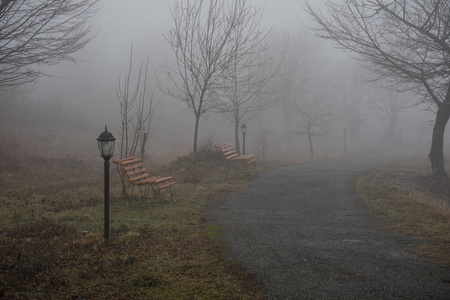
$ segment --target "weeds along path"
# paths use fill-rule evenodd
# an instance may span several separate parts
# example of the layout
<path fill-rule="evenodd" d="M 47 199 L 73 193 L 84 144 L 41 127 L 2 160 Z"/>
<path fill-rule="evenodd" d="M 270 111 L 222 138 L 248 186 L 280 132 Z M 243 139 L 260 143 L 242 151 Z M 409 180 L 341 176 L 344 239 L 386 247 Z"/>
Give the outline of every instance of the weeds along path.
<path fill-rule="evenodd" d="M 250 183 L 245 191 L 235 193 L 213 203 L 208 212 L 209 220 L 224 229 L 221 237 L 227 245 L 227 257 L 256 275 L 263 285 L 268 298 L 275 299 L 448 299 L 450 292 L 450 271 L 438 265 L 427 263 L 411 251 L 418 241 L 402 235 L 385 231 L 383 227 L 390 225 L 371 213 L 358 196 L 355 187 L 355 178 L 378 166 L 398 160 L 414 154 L 422 154 L 410 150 L 409 153 L 395 153 L 317 162 L 275 169 L 264 173 Z"/>

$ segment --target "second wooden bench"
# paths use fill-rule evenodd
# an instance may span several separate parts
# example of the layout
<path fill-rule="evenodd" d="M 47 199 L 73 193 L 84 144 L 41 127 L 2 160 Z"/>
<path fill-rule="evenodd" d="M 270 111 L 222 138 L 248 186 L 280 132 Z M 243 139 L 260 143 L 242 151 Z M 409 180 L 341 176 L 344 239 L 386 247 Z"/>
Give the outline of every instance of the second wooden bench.
<path fill-rule="evenodd" d="M 217 150 L 221 152 L 224 156 L 227 162 L 227 176 L 228 174 L 228 170 L 230 165 L 234 167 L 236 173 L 238 170 L 238 166 L 240 165 L 242 166 L 244 170 L 248 172 L 248 166 L 253 164 L 256 168 L 256 157 L 254 154 L 238 155 L 234 147 L 227 143 L 223 143 L 215 145 L 214 145 Z"/>

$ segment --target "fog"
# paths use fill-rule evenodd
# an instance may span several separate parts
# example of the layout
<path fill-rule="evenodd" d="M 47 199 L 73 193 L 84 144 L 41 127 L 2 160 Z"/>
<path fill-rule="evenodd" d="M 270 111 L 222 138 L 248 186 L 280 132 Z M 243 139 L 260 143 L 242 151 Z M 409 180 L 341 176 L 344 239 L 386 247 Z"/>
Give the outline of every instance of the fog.
<path fill-rule="evenodd" d="M 156 160 L 167 161 L 191 152 L 195 117 L 180 100 L 165 95 L 157 86 L 157 77 L 162 86 L 171 85 L 160 72 L 160 64 L 173 63 L 174 55 L 164 36 L 171 29 L 173 22 L 169 8 L 173 1 L 151 1 L 139 0 L 127 1 L 109 0 L 103 1 L 92 25 L 95 36 L 89 44 L 75 55 L 78 63 L 68 62 L 42 67 L 42 71 L 48 75 L 31 84 L 4 91 L 2 126 L 26 126 L 48 130 L 68 129 L 92 135 L 93 147 L 96 148 L 95 139 L 106 123 L 111 132 L 117 137 L 120 106 L 116 93 L 120 78 L 128 73 L 131 44 L 133 48 L 133 76 L 148 58 L 149 64 L 148 91 L 161 106 L 160 111 L 162 116 L 158 131 L 150 142 L 149 151 Z M 298 68 L 286 78 L 279 78 L 280 85 L 287 84 L 290 78 L 297 76 L 307 86 L 298 91 L 310 95 L 310 99 L 320 99 L 322 105 L 330 109 L 326 123 L 320 129 L 320 133 L 312 137 L 316 159 L 340 157 L 345 152 L 352 153 L 419 144 L 426 145 L 430 142 L 433 114 L 423 105 L 415 105 L 422 100 L 419 96 L 408 94 L 401 106 L 393 135 L 396 141 L 386 140 L 387 121 L 370 103 L 379 92 L 376 87 L 369 87 L 362 82 L 364 71 L 358 67 L 358 63 L 343 52 L 334 49 L 326 42 L 316 39 L 306 27 L 310 21 L 302 6 L 302 1 L 292 0 L 261 0 L 248 1 L 263 10 L 261 25 L 264 30 L 270 30 L 269 44 L 276 48 L 276 40 L 289 36 L 292 42 L 289 49 L 298 49 L 302 52 L 291 51 L 289 59 L 300 58 Z M 265 112 L 247 123 L 247 151 L 255 153 L 266 161 L 297 162 L 310 158 L 310 147 L 307 135 L 299 133 L 295 128 L 298 118 L 281 100 Z M 208 113 L 201 121 L 199 130 L 200 142 L 209 136 L 215 142 L 234 142 L 234 126 L 218 114 Z M 358 104 L 347 102 L 354 94 L 363 108 L 356 108 L 351 118 L 350 113 Z M 318 51 L 322 53 L 320 57 L 311 60 Z M 26 120 L 19 117 L 27 111 Z M 352 118 L 360 124 L 351 124 Z M 349 131 L 344 136 L 344 128 Z M 312 45 L 310 50 L 304 46 Z M 300 47 L 294 48 L 296 42 Z"/>

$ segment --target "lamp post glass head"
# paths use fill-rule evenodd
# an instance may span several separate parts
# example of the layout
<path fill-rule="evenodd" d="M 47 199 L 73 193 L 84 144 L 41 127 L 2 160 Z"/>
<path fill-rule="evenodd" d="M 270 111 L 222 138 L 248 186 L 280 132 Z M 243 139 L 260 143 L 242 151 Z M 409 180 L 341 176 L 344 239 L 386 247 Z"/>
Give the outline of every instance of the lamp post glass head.
<path fill-rule="evenodd" d="M 243 135 L 245 135 L 247 131 L 247 127 L 246 124 L 242 124 L 241 127 L 241 131 Z"/>
<path fill-rule="evenodd" d="M 99 149 L 101 157 L 102 157 L 106 160 L 108 160 L 113 156 L 115 144 L 115 140 L 116 140 L 113 135 L 109 132 L 107 131 L 107 127 L 105 124 L 105 131 L 101 133 L 99 137 L 97 138 L 98 144 Z"/>

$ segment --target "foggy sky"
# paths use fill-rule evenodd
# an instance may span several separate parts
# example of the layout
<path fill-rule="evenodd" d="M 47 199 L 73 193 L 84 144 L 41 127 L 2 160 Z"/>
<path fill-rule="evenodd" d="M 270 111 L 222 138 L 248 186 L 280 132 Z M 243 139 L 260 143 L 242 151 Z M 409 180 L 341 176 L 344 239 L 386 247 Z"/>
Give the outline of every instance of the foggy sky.
<path fill-rule="evenodd" d="M 107 124 L 113 133 L 117 128 L 117 122 L 120 117 L 116 89 L 119 83 L 119 76 L 124 76 L 128 72 L 130 48 L 133 43 L 133 66 L 136 73 L 142 62 L 149 58 L 149 91 L 154 94 L 155 100 L 163 103 L 162 111 L 164 115 L 159 138 L 164 146 L 175 154 L 187 154 L 191 149 L 192 145 L 194 117 L 181 101 L 163 95 L 156 85 L 155 74 L 160 74 L 158 65 L 173 60 L 173 53 L 164 37 L 171 28 L 173 20 L 170 14 L 169 5 L 173 5 L 173 1 L 155 0 L 156 1 L 140 0 L 121 1 L 117 0 L 102 0 L 100 9 L 93 22 L 92 26 L 95 37 L 85 48 L 75 54 L 79 63 L 64 62 L 54 66 L 48 66 L 42 69 L 51 76 L 42 78 L 30 86 L 33 101 L 45 103 L 56 103 L 66 111 L 84 114 L 96 124 Z M 261 24 L 263 29 L 278 33 L 308 32 L 304 27 L 311 19 L 303 10 L 303 1 L 295 0 L 251 0 L 248 4 L 257 4 L 264 9 Z M 272 142 L 283 135 L 281 131 L 280 111 L 276 109 L 249 124 L 247 146 L 251 151 L 254 146 L 258 129 L 271 130 Z M 230 142 L 234 141 L 232 125 L 219 116 L 209 116 L 206 120 L 202 120 L 200 126 L 200 139 L 205 136 L 211 134 L 217 137 L 219 142 Z M 329 44 L 322 42 L 323 47 L 326 47 L 330 65 L 349 60 L 348 56 L 331 48 Z M 342 127 L 340 123 L 329 135 L 328 140 L 337 145 L 341 141 Z M 367 132 L 376 136 L 380 125 L 373 118 Z M 303 150 L 307 152 L 307 143 L 299 142 Z M 279 145 L 275 145 L 273 151 L 275 157 L 280 150 L 276 150 Z"/>
<path fill-rule="evenodd" d="M 74 55 L 80 61 L 76 64 L 69 62 L 64 62 L 57 65 L 44 68 L 45 72 L 55 77 L 43 78 L 33 85 L 34 101 L 61 101 L 65 107 L 90 113 L 93 118 L 103 118 L 104 122 L 112 125 L 116 123 L 118 107 L 115 89 L 119 81 L 119 76 L 127 73 L 129 63 L 130 45 L 133 44 L 133 59 L 134 69 L 138 69 L 141 62 L 149 59 L 151 89 L 157 98 L 164 102 L 165 111 L 179 121 L 181 114 L 184 110 L 184 105 L 177 100 L 162 95 L 155 85 L 155 72 L 159 72 L 159 65 L 173 59 L 173 53 L 163 35 L 167 33 L 173 24 L 173 20 L 170 13 L 169 6 L 173 6 L 173 1 L 162 1 L 135 0 L 129 1 L 109 0 L 100 2 L 101 7 L 93 22 L 93 31 L 97 36 L 84 48 Z M 264 9 L 261 24 L 264 29 L 278 32 L 295 30 L 301 27 L 306 18 L 301 2 L 296 0 L 287 0 L 281 1 L 271 0 L 263 1 L 253 0 L 248 3 L 256 3 Z M 190 122 L 192 118 L 189 112 L 185 112 L 186 122 Z M 201 132 L 215 131 L 204 127 Z"/>

